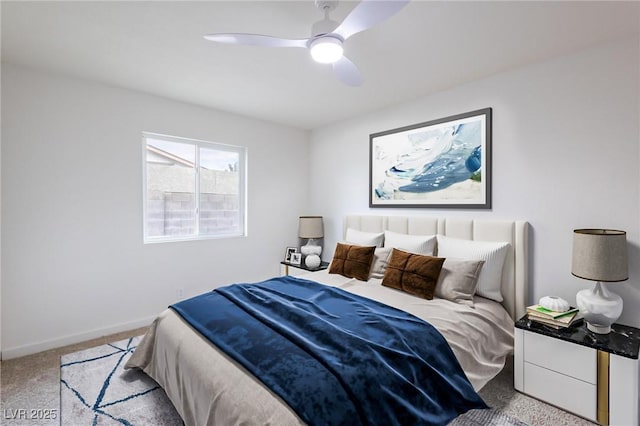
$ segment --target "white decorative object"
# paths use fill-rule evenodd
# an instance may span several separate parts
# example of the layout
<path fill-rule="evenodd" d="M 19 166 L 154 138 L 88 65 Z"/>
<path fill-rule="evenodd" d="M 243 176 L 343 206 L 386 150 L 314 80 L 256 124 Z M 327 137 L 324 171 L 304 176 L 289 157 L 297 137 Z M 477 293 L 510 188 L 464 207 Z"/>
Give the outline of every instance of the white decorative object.
<path fill-rule="evenodd" d="M 583 316 L 589 330 L 599 334 L 608 334 L 611 330 L 611 326 L 621 315 L 623 304 L 621 297 L 608 291 L 601 282 L 616 282 L 628 280 L 627 249 L 626 232 L 617 230 L 599 229 L 576 229 L 574 233 L 573 243 L 572 274 L 577 277 L 597 282 L 594 288 L 579 291 L 576 296 L 576 304 Z"/>
<path fill-rule="evenodd" d="M 564 312 L 569 311 L 570 307 L 569 303 L 565 300 L 559 297 L 555 296 L 544 296 L 539 301 L 539 305 L 547 309 L 558 312 Z"/>
<path fill-rule="evenodd" d="M 320 266 L 321 262 L 320 256 L 316 254 L 310 254 L 312 255 L 307 255 L 305 259 L 305 264 L 308 268 L 313 269 L 317 268 Z"/>

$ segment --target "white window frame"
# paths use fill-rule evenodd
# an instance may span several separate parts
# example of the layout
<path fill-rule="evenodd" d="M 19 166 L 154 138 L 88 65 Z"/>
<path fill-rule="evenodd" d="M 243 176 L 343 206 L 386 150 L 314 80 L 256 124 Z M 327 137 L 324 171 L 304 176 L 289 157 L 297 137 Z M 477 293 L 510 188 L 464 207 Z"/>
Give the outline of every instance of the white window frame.
<path fill-rule="evenodd" d="M 154 243 L 201 240 L 243 237 L 247 236 L 247 163 L 248 159 L 247 148 L 233 145 L 188 138 L 172 136 L 148 132 L 142 132 L 142 154 L 143 195 L 142 199 L 143 205 L 143 240 L 145 244 Z M 195 198 L 195 233 L 191 235 L 148 236 L 147 228 L 147 138 L 192 145 L 196 146 L 195 153 L 195 180 L 194 184 Z M 211 149 L 228 151 L 237 153 L 239 157 L 238 172 L 239 176 L 238 193 L 239 226 L 240 232 L 223 233 L 211 235 L 199 235 L 200 217 L 200 147 Z"/>

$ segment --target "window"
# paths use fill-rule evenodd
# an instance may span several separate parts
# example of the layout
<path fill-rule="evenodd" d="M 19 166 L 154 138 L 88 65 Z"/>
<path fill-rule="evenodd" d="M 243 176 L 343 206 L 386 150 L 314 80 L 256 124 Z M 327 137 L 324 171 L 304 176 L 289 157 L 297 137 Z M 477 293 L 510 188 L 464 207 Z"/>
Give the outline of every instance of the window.
<path fill-rule="evenodd" d="M 143 133 L 144 181 L 144 243 L 237 236 L 245 235 L 245 177 L 246 159 L 245 148 L 175 137 Z"/>

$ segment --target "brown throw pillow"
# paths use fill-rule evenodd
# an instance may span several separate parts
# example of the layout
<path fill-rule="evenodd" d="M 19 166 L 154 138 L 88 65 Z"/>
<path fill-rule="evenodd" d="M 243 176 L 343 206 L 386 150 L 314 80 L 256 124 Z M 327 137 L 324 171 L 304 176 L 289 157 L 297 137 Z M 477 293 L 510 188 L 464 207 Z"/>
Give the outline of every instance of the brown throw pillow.
<path fill-rule="evenodd" d="M 445 259 L 434 257 L 415 254 L 402 251 L 403 250 L 393 249 L 382 283 L 383 286 L 391 287 L 422 298 L 429 300 L 433 299 L 435 288 Z"/>
<path fill-rule="evenodd" d="M 374 256 L 375 246 L 360 246 L 337 243 L 333 259 L 328 273 L 335 274 L 339 274 L 349 278 L 355 278 L 366 282 L 369 278 L 369 273 Z"/>

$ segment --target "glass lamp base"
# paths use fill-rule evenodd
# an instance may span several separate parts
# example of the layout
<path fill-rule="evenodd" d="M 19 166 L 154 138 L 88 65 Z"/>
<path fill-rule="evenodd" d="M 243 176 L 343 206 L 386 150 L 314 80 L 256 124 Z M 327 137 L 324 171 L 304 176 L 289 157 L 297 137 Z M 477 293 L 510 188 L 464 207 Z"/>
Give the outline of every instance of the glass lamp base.
<path fill-rule="evenodd" d="M 621 297 L 614 293 L 609 293 L 603 285 L 598 281 L 596 285 L 593 289 L 587 289 L 579 291 L 576 295 L 576 304 L 583 316 L 589 330 L 598 334 L 608 334 L 611 330 L 611 326 L 620 316 L 622 312 L 623 304 Z"/>
<path fill-rule="evenodd" d="M 597 334 L 607 334 L 611 332 L 611 326 L 609 325 L 605 326 L 593 324 L 586 322 L 587 329 Z"/>
<path fill-rule="evenodd" d="M 306 256 L 312 255 L 316 255 L 320 256 L 322 251 L 322 247 L 320 245 L 316 245 L 314 239 L 309 239 L 306 245 L 302 246 L 301 249 L 301 253 Z"/>

